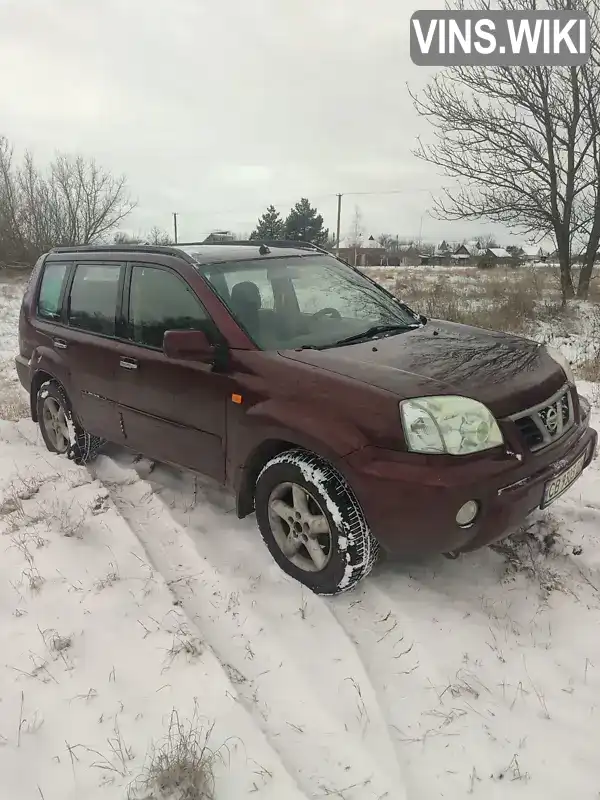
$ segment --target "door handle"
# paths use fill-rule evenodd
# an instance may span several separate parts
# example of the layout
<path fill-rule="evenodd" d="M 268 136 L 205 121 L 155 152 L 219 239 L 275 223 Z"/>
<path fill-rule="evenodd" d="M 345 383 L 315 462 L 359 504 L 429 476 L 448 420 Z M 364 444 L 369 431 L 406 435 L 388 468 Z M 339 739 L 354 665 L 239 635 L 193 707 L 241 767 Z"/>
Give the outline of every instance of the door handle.
<path fill-rule="evenodd" d="M 121 357 L 120 362 L 120 367 L 130 370 L 134 370 L 138 368 L 138 362 L 136 359 L 124 357 Z"/>
<path fill-rule="evenodd" d="M 57 349 L 67 349 L 68 346 L 66 341 L 62 339 L 58 338 L 53 339 L 54 347 Z"/>

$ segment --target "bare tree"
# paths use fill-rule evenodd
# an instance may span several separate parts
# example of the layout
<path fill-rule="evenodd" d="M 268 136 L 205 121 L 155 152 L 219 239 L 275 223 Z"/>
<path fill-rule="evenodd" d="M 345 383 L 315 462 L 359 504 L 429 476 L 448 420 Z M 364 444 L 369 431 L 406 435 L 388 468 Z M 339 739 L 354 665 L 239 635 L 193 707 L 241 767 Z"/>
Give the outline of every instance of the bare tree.
<path fill-rule="evenodd" d="M 60 222 L 64 237 L 71 245 L 84 244 L 92 244 L 101 240 L 113 231 L 118 225 L 134 209 L 134 204 L 129 200 L 124 176 L 115 177 L 98 166 L 94 160 L 87 161 L 81 157 L 71 158 L 65 155 L 59 155 L 51 166 L 50 176 L 48 180 L 55 212 Z"/>
<path fill-rule="evenodd" d="M 435 130 L 433 144 L 420 143 L 416 155 L 442 169 L 454 181 L 436 203 L 435 214 L 444 219 L 486 219 L 504 224 L 538 242 L 551 235 L 555 239 L 560 263 L 563 299 L 574 296 L 571 267 L 573 251 L 586 252 L 577 294 L 586 297 L 600 237 L 600 179 L 599 104 L 600 100 L 599 13 L 600 0 L 497 0 L 494 7 L 509 10 L 571 9 L 588 11 L 592 22 L 592 59 L 583 67 L 455 67 L 437 73 L 421 95 L 412 97 L 419 113 L 430 120 Z M 453 8 L 489 10 L 489 0 L 452 0 Z"/>
<path fill-rule="evenodd" d="M 479 243 L 481 249 L 495 248 L 499 247 L 497 241 L 493 234 L 486 234 L 479 237 L 475 240 Z"/>
<path fill-rule="evenodd" d="M 398 242 L 398 237 L 390 234 L 382 233 L 377 238 L 378 243 L 384 248 L 388 251 L 396 250 Z"/>
<path fill-rule="evenodd" d="M 174 241 L 169 234 L 157 226 L 153 226 L 145 237 L 145 241 L 152 245 L 165 246 L 173 245 Z"/>
<path fill-rule="evenodd" d="M 0 260 L 15 260 L 15 253 L 23 250 L 20 238 L 20 229 L 18 217 L 18 195 L 13 164 L 13 151 L 5 137 L 0 137 Z"/>
<path fill-rule="evenodd" d="M 356 267 L 358 260 L 358 251 L 362 246 L 364 232 L 364 228 L 362 222 L 362 213 L 359 207 L 355 205 L 355 208 L 351 226 L 347 241 L 347 247 L 354 250 L 354 264 Z"/>
<path fill-rule="evenodd" d="M 116 178 L 91 161 L 78 157 L 58 156 L 46 171 L 39 170 L 29 152 L 25 154 L 20 164 L 16 163 L 12 148 L 6 139 L 0 137 L 0 259 L 31 263 L 43 252 L 54 246 L 88 244 L 104 240 L 129 213 L 134 208 L 128 197 L 124 177 Z"/>
<path fill-rule="evenodd" d="M 362 213 L 359 207 L 355 206 L 354 214 L 352 220 L 351 226 L 348 237 L 348 247 L 359 248 L 362 244 L 364 233 L 364 229 L 362 221 Z"/>

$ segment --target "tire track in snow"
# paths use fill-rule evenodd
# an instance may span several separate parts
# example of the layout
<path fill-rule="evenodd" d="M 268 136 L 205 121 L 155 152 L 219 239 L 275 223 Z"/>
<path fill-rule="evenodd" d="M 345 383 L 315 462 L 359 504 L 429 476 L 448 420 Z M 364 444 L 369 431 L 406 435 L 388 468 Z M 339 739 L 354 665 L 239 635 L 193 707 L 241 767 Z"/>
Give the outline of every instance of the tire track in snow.
<path fill-rule="evenodd" d="M 482 759 L 481 740 L 485 738 L 484 726 L 493 720 L 494 711 L 486 703 L 485 691 L 467 665 L 458 661 L 459 674 L 448 674 L 439 665 L 452 660 L 436 651 L 435 640 L 443 638 L 442 626 L 430 616 L 436 601 L 415 600 L 418 589 L 414 588 L 406 571 L 399 568 L 397 577 L 398 587 L 396 597 L 381 587 L 381 572 L 374 573 L 357 598 L 343 595 L 333 601 L 339 622 L 356 644 L 372 683 L 380 695 L 390 728 L 394 730 L 397 750 L 405 768 L 408 794 L 423 800 L 435 800 L 439 797 L 462 799 L 469 790 L 470 774 L 454 769 L 470 748 L 475 753 L 478 773 L 490 775 L 496 766 L 495 759 Z M 487 790 L 489 798 L 502 797 L 500 789 L 492 785 Z M 445 616 L 441 608 L 440 618 Z M 472 719 L 476 730 L 472 730 Z"/>
<path fill-rule="evenodd" d="M 94 465 L 94 474 L 105 484 L 116 505 L 146 549 L 156 567 L 221 663 L 238 676 L 237 691 L 286 767 L 308 797 L 343 791 L 346 800 L 377 800 L 384 797 L 405 800 L 406 794 L 394 748 L 374 693 L 358 657 L 323 600 L 307 592 L 299 601 L 299 584 L 286 578 L 272 562 L 256 534 L 251 551 L 262 553 L 257 563 L 250 558 L 236 566 L 235 540 L 239 532 L 229 524 L 228 516 L 203 508 L 206 542 L 176 521 L 148 483 L 104 456 Z M 203 545 L 217 542 L 218 552 L 228 559 L 220 571 L 202 554 Z M 268 592 L 263 591 L 265 577 L 251 569 L 267 567 Z"/>

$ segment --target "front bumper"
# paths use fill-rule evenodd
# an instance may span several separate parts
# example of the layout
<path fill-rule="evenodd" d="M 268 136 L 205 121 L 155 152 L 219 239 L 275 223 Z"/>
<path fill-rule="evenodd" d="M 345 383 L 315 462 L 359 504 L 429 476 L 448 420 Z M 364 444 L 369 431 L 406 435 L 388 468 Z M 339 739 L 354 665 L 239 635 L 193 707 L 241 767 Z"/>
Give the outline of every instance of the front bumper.
<path fill-rule="evenodd" d="M 387 451 L 371 447 L 358 451 L 345 459 L 346 475 L 362 507 L 372 532 L 386 551 L 397 556 L 415 556 L 454 551 L 471 551 L 498 540 L 519 527 L 527 515 L 541 505 L 545 485 L 585 453 L 585 469 L 595 456 L 598 434 L 586 424 L 576 425 L 565 437 L 554 445 L 520 460 L 513 452 L 497 451 L 458 460 L 442 456 L 435 457 Z M 455 514 L 468 500 L 478 500 L 481 511 L 474 524 L 467 528 L 458 527 Z"/>

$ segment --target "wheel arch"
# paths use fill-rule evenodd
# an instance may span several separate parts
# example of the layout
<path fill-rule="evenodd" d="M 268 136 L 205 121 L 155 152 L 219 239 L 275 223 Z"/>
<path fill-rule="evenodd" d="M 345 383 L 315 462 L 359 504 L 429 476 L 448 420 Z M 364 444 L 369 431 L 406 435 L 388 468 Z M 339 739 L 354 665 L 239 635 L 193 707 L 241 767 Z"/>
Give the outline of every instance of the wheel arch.
<path fill-rule="evenodd" d="M 62 383 L 52 374 L 44 370 L 37 370 L 32 378 L 30 390 L 30 411 L 32 420 L 37 423 L 38 422 L 37 405 L 37 397 L 40 387 L 49 380 L 54 380 L 62 386 Z"/>
<path fill-rule="evenodd" d="M 254 490 L 259 474 L 267 463 L 281 453 L 289 450 L 301 448 L 298 444 L 285 439 L 275 438 L 270 438 L 261 442 L 253 449 L 240 471 L 240 478 L 236 493 L 236 506 L 237 516 L 241 519 L 252 513 L 254 509 Z"/>

